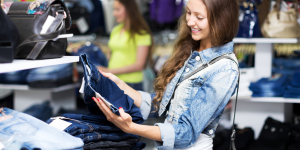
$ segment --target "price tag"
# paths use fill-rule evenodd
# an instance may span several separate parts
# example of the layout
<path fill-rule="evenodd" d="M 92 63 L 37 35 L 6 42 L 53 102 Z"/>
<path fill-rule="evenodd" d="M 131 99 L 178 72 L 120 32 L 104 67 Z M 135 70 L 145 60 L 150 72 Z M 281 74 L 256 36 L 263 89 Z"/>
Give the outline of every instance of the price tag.
<path fill-rule="evenodd" d="M 57 119 L 57 118 L 53 120 L 49 125 L 63 131 L 64 130 L 72 124 L 73 123 L 70 123 L 66 121 L 59 119 Z"/>
<path fill-rule="evenodd" d="M 82 34 L 88 31 L 89 27 L 86 21 L 83 17 L 80 17 L 76 22 L 78 28 L 81 34 Z"/>

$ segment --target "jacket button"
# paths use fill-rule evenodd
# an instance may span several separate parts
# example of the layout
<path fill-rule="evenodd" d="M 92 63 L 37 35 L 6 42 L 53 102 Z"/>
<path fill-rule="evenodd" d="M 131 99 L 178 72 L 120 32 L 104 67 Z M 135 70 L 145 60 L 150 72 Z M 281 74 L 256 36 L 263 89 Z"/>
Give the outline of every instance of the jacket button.
<path fill-rule="evenodd" d="M 186 68 L 185 72 L 189 72 L 191 70 L 188 68 Z"/>
<path fill-rule="evenodd" d="M 211 129 L 209 132 L 209 134 L 213 134 L 214 131 Z"/>
<path fill-rule="evenodd" d="M 198 61 L 200 61 L 200 56 L 196 56 L 195 60 L 196 59 Z"/>

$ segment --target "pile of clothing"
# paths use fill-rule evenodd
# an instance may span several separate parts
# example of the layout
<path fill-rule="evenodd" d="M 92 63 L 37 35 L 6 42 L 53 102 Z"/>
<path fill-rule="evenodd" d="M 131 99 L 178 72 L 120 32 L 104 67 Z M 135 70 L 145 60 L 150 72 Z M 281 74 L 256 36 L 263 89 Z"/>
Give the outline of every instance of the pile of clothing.
<path fill-rule="evenodd" d="M 116 115 L 120 115 L 117 108 L 122 107 L 126 113 L 130 114 L 132 118 L 132 121 L 138 124 L 142 124 L 144 120 L 139 108 L 134 104 L 134 100 L 124 93 L 114 82 L 107 78 L 102 75 L 94 64 L 88 59 L 86 54 L 80 55 L 80 61 L 84 69 L 84 76 L 81 87 L 80 92 L 84 94 L 84 101 L 90 113 L 86 115 L 74 114 L 63 114 L 62 116 L 49 119 L 46 123 L 50 123 L 57 119 L 59 119 L 72 124 L 63 130 L 73 136 L 81 138 L 84 143 L 84 149 L 112 149 L 116 150 L 120 149 L 125 150 L 137 150 L 142 149 L 147 145 L 144 143 L 138 143 L 140 137 L 137 135 L 129 134 L 124 132 L 107 120 L 105 116 L 98 106 L 93 100 L 92 97 L 97 97 L 101 96 L 102 98 Z"/>
<path fill-rule="evenodd" d="M 288 82 L 288 75 L 279 74 L 275 74 L 270 78 L 262 78 L 256 82 L 250 84 L 249 89 L 253 92 L 252 97 L 281 97 L 284 95 L 286 86 L 287 86 Z"/>
<path fill-rule="evenodd" d="M 283 97 L 288 98 L 300 98 L 300 77 L 299 79 L 300 75 L 300 68 L 298 68 L 294 73 L 291 80 L 289 85 L 287 87 L 283 96 Z"/>

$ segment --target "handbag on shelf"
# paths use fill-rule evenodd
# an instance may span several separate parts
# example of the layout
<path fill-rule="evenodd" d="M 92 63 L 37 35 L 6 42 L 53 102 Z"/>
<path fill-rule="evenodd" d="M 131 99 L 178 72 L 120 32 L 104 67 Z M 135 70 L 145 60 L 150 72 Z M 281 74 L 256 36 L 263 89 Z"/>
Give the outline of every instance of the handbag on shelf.
<path fill-rule="evenodd" d="M 274 7 L 268 15 L 263 24 L 261 29 L 264 37 L 277 38 L 300 38 L 300 26 L 297 21 L 298 17 L 299 17 L 298 8 L 298 0 L 294 0 L 294 7 L 286 11 L 282 11 L 280 10 L 281 0 L 276 0 L 276 5 L 275 3 Z"/>
<path fill-rule="evenodd" d="M 18 43 L 17 50 L 16 59 L 26 59 L 30 60 L 43 59 L 59 58 L 65 55 L 68 44 L 67 39 L 58 36 L 62 34 L 66 34 L 66 29 L 70 29 L 71 21 L 70 14 L 65 4 L 62 0 L 39 0 L 31 2 L 4 2 L 4 9 L 9 17 L 15 25 L 19 31 L 20 35 L 20 40 Z"/>
<path fill-rule="evenodd" d="M 3 10 L 3 0 L 0 0 L 0 5 L 1 3 L 0 10 L 0 36 L 0 63 L 11 63 L 13 60 L 16 54 L 16 49 L 19 38 L 19 33 L 16 27 L 15 26 Z"/>
<path fill-rule="evenodd" d="M 240 15 L 239 20 L 240 20 L 239 24 L 239 28 L 238 32 L 237 37 L 252 38 L 258 37 L 262 37 L 262 36 L 259 25 L 258 11 L 256 7 L 257 3 L 260 3 L 260 1 L 251 0 L 245 0 L 240 7 Z"/>

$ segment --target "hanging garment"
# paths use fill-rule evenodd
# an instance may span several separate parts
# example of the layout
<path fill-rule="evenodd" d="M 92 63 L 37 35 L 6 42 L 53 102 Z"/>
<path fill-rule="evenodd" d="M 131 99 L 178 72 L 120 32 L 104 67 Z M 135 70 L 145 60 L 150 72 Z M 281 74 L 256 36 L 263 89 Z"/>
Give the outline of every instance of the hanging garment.
<path fill-rule="evenodd" d="M 151 19 L 157 21 L 157 22 L 162 24 L 165 23 L 170 23 L 175 21 L 179 19 L 182 14 L 183 6 L 183 2 L 182 0 L 178 1 L 172 0 L 153 0 L 150 5 L 150 15 Z"/>

